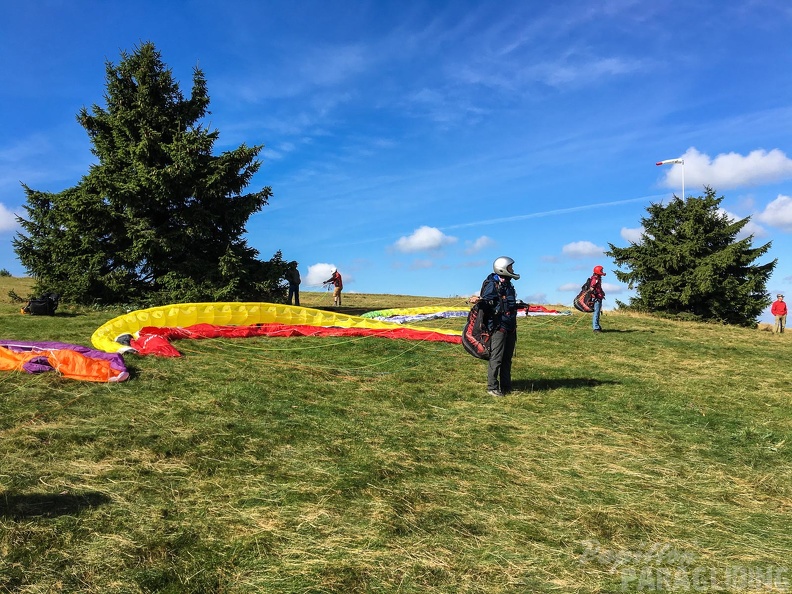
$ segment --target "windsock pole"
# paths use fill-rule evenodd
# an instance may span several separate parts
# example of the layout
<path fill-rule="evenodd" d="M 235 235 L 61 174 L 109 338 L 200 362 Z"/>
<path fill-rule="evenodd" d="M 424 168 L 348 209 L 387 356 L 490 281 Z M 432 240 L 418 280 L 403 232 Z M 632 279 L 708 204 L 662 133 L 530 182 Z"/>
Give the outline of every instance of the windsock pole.
<path fill-rule="evenodd" d="M 685 200 L 685 173 L 684 160 L 678 158 L 674 159 L 664 160 L 656 163 L 657 166 L 668 164 L 682 164 L 682 199 Z"/>

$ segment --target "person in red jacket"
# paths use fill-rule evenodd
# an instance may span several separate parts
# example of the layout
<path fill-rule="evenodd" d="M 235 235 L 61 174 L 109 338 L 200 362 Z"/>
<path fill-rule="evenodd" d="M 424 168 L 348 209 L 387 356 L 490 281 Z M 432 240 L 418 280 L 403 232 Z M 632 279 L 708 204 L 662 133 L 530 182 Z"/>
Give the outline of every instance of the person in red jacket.
<path fill-rule="evenodd" d="M 601 264 L 594 267 L 592 276 L 590 280 L 590 287 L 594 300 L 594 306 L 592 324 L 594 332 L 601 332 L 600 319 L 602 304 L 605 294 L 602 284 L 602 276 L 606 275 Z"/>
<path fill-rule="evenodd" d="M 342 278 L 340 274 L 336 268 L 332 274 L 330 278 L 326 280 L 323 284 L 328 284 L 332 283 L 334 287 L 333 295 L 334 299 L 334 306 L 341 306 L 341 294 L 343 287 L 343 283 Z"/>
<path fill-rule="evenodd" d="M 775 325 L 774 332 L 779 333 L 783 333 L 786 324 L 787 306 L 784 300 L 784 294 L 777 294 L 777 300 L 772 305 L 771 310 L 771 314 L 775 316 Z"/>

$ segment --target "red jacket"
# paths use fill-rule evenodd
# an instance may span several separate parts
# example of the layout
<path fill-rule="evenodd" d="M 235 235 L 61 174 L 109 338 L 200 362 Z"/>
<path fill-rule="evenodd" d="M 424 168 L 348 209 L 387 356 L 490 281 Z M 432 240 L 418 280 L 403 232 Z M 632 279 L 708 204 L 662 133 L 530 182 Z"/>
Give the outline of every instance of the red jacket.
<path fill-rule="evenodd" d="M 604 299 L 605 293 L 602 287 L 602 278 L 599 274 L 595 274 L 591 276 L 590 284 L 590 288 L 592 291 L 594 298 L 600 300 Z"/>
<path fill-rule="evenodd" d="M 343 283 L 341 275 L 337 271 L 327 280 L 323 283 L 330 283 L 332 282 L 334 286 L 338 288 L 343 289 Z"/>
<path fill-rule="evenodd" d="M 771 309 L 771 315 L 787 315 L 787 307 L 786 303 L 782 300 L 778 300 L 773 303 Z"/>

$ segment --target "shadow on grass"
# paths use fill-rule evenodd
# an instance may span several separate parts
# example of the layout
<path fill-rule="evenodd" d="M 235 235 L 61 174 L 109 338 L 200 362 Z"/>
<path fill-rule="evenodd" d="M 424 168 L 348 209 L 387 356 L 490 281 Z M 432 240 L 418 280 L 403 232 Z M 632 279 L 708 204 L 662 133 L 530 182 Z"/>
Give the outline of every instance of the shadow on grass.
<path fill-rule="evenodd" d="M 526 392 L 535 391 L 547 391 L 565 388 L 573 389 L 618 384 L 619 382 L 612 380 L 600 380 L 592 378 L 561 378 L 557 379 L 517 380 L 512 381 L 513 389 Z"/>
<path fill-rule="evenodd" d="M 6 493 L 0 494 L 0 517 L 6 517 L 14 519 L 22 519 L 38 517 L 55 517 L 65 515 L 75 515 L 84 509 L 93 508 L 109 503 L 111 499 L 102 493 L 96 492 L 89 492 L 77 494 L 62 493 L 58 494 L 34 493 L 26 494 Z"/>

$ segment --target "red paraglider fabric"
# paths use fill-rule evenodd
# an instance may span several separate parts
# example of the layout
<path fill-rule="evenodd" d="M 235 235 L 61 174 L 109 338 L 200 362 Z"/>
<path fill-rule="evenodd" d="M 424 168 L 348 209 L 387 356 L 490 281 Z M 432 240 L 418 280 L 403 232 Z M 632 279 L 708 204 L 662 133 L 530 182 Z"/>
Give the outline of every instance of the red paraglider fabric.
<path fill-rule="evenodd" d="M 403 327 L 384 330 L 380 329 L 329 327 L 302 325 L 278 324 L 274 323 L 245 326 L 227 326 L 207 324 L 197 324 L 183 328 L 177 327 L 144 327 L 140 329 L 138 336 L 129 343 L 139 354 L 177 357 L 181 354 L 170 344 L 170 340 L 183 339 L 264 337 L 294 337 L 303 336 L 326 337 L 364 337 L 364 336 L 452 343 L 461 344 L 461 335 L 449 335 L 436 332 L 419 331 Z"/>

